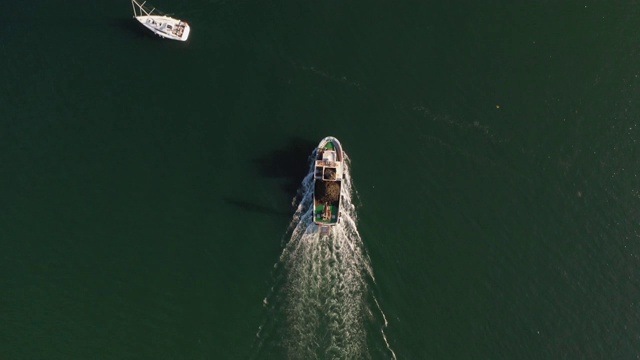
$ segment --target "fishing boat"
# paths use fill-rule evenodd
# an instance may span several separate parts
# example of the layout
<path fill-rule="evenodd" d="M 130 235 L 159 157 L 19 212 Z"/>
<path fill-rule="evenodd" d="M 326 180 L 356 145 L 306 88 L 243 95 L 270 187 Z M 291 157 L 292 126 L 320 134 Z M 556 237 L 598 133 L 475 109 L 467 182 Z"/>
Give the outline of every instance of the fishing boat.
<path fill-rule="evenodd" d="M 187 22 L 173 18 L 162 13 L 155 8 L 144 4 L 148 3 L 146 1 L 141 3 L 135 0 L 131 0 L 134 14 L 134 17 L 144 26 L 155 34 L 161 37 L 174 40 L 185 41 L 188 39 L 190 32 L 190 27 Z"/>
<path fill-rule="evenodd" d="M 342 184 L 344 167 L 343 168 L 344 158 L 342 147 L 339 141 L 333 137 L 326 137 L 320 142 L 316 152 L 314 176 L 314 196 L 313 211 L 314 221 L 319 227 L 320 233 L 325 233 L 329 231 L 330 227 L 335 225 L 339 222 L 340 216 L 341 188 Z"/>

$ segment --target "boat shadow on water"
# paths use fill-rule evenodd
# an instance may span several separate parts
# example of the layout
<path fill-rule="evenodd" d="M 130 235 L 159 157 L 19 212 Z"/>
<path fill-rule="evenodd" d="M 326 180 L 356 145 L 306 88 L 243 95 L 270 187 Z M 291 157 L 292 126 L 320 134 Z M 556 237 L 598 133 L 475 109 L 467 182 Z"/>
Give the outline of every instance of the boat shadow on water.
<path fill-rule="evenodd" d="M 112 26 L 116 27 L 124 31 L 128 34 L 135 38 L 145 38 L 150 39 L 154 38 L 161 39 L 161 38 L 151 33 L 147 30 L 137 21 L 133 18 L 123 18 L 119 19 L 113 20 Z"/>
<path fill-rule="evenodd" d="M 302 181 L 309 171 L 309 158 L 313 151 L 317 147 L 317 143 L 300 138 L 292 138 L 281 147 L 266 153 L 263 157 L 253 160 L 257 167 L 260 175 L 267 178 L 273 178 L 282 179 L 281 188 L 288 196 L 292 197 L 296 196 L 299 188 Z"/>
<path fill-rule="evenodd" d="M 224 198 L 225 203 L 232 205 L 245 211 L 250 212 L 264 214 L 281 217 L 285 217 L 290 218 L 292 214 L 288 212 L 280 210 L 270 207 L 239 199 L 233 198 Z"/>

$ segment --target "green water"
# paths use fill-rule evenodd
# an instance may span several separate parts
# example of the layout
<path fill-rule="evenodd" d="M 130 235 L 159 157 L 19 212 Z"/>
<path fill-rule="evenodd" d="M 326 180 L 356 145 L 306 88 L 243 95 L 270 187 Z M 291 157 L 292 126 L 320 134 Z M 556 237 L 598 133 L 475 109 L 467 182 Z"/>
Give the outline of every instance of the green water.
<path fill-rule="evenodd" d="M 348 2 L 156 0 L 154 5 L 189 22 L 193 30 L 186 44 L 152 37 L 132 19 L 128 1 L 103 3 L 72 1 L 63 3 L 37 1 L 0 3 L 0 221 L 0 359 L 283 359 L 286 339 L 273 335 L 257 350 L 256 335 L 264 321 L 286 327 L 288 322 L 269 318 L 262 301 L 277 282 L 272 271 L 288 241 L 293 198 L 308 169 L 307 157 L 322 138 L 336 135 L 350 157 L 359 229 L 375 278 L 364 301 L 376 298 L 387 320 L 386 337 L 398 359 L 635 359 L 640 355 L 640 181 L 640 119 L 640 13 L 635 2 L 571 1 L 516 5 L 506 2 Z M 386 360 L 392 356 L 380 336 L 381 314 L 365 315 L 369 358 Z"/>

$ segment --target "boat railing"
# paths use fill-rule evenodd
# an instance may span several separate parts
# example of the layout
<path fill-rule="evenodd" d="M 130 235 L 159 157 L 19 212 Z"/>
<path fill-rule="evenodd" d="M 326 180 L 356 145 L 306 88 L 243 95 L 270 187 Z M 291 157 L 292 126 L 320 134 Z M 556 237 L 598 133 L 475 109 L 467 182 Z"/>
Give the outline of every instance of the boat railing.
<path fill-rule="evenodd" d="M 136 17 L 145 15 L 146 16 L 158 15 L 156 16 L 165 16 L 168 15 L 164 13 L 155 8 L 153 5 L 147 3 L 147 1 L 144 1 L 141 3 L 135 0 L 131 0 L 135 18 Z M 137 11 L 135 10 L 137 6 Z"/>
<path fill-rule="evenodd" d="M 334 161 L 322 160 L 317 160 L 316 162 L 316 166 L 324 166 L 337 167 L 338 165 L 338 163 Z"/>

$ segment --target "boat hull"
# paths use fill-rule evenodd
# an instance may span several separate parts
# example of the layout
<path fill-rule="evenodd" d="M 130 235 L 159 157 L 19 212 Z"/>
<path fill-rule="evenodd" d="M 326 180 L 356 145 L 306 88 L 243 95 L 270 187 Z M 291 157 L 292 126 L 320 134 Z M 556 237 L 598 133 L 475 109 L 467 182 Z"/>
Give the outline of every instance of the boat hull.
<path fill-rule="evenodd" d="M 340 219 L 340 212 L 343 172 L 343 167 L 344 157 L 341 144 L 335 137 L 326 137 L 320 143 L 316 151 L 316 155 L 314 167 L 314 196 L 313 210 L 314 222 L 322 227 L 328 227 L 336 225 Z"/>
<path fill-rule="evenodd" d="M 188 39 L 190 32 L 190 27 L 187 23 L 180 20 L 165 16 L 149 15 L 135 17 L 140 23 L 155 34 L 161 37 L 173 40 L 181 41 L 185 41 Z"/>

